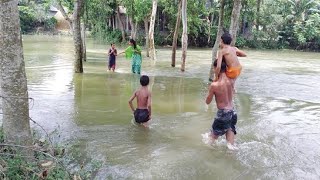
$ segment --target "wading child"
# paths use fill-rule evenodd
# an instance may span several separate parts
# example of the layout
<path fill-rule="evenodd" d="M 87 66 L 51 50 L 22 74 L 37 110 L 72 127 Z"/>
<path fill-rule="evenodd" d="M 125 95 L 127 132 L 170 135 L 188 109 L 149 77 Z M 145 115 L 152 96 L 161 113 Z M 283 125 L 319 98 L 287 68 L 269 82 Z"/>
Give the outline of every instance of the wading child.
<path fill-rule="evenodd" d="M 117 52 L 114 42 L 113 44 L 112 42 L 111 47 L 109 50 L 109 54 L 108 52 L 109 58 L 108 69 L 111 70 L 111 68 L 113 72 L 115 71 L 116 61 Z"/>
<path fill-rule="evenodd" d="M 143 125 L 145 127 L 147 127 L 147 123 L 151 118 L 151 93 L 148 88 L 149 81 L 149 77 L 145 75 L 143 75 L 142 77 L 141 75 L 140 82 L 141 86 L 138 90 L 137 89 L 129 100 L 129 105 L 132 111 L 136 122 Z M 136 97 L 137 99 L 137 108 L 135 109 L 132 103 L 132 102 Z"/>

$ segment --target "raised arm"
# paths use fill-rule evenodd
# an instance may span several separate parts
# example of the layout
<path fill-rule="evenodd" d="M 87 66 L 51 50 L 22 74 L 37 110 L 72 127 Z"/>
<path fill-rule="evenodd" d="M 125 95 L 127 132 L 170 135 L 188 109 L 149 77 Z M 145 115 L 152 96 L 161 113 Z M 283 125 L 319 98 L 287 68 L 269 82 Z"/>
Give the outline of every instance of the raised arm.
<path fill-rule="evenodd" d="M 129 102 L 128 102 L 130 107 L 133 113 L 135 110 L 135 109 L 132 103 L 132 102 L 136 97 L 136 92 L 134 92 L 134 93 L 129 100 Z"/>
<path fill-rule="evenodd" d="M 209 105 L 212 101 L 214 93 L 214 87 L 212 83 L 209 88 L 208 94 L 206 100 L 206 104 Z"/>
<path fill-rule="evenodd" d="M 242 57 L 246 57 L 247 56 L 245 52 L 241 50 L 240 51 L 237 47 L 236 49 L 236 52 L 237 56 Z"/>

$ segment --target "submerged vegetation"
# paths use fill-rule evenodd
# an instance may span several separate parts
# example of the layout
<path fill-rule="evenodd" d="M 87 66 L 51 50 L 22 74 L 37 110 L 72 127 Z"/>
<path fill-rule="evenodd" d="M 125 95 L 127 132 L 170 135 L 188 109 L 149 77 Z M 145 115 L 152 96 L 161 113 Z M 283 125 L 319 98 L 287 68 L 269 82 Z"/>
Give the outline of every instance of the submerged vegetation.
<path fill-rule="evenodd" d="M 4 135 L 1 127 L 0 134 L 0 179 L 8 180 L 13 179 L 28 179 L 32 180 L 45 179 L 71 179 L 75 180 L 80 179 L 88 179 L 93 178 L 95 173 L 102 164 L 98 161 L 94 161 L 82 156 L 80 151 L 81 147 L 79 145 L 67 146 L 62 146 L 58 144 L 53 144 L 50 139 L 46 138 L 37 137 L 38 135 L 34 134 L 34 141 L 31 147 L 10 144 L 6 144 L 4 140 Z M 21 150 L 32 150 L 32 156 L 27 156 L 20 154 Z M 89 165 L 83 166 L 84 163 Z"/>

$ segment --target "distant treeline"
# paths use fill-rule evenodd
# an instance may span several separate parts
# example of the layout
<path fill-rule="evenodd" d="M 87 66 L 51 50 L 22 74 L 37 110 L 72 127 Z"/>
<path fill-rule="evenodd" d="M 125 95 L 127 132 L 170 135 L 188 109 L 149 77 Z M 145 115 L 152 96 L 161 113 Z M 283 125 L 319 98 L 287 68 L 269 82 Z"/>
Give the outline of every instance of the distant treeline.
<path fill-rule="evenodd" d="M 240 15 L 239 25 L 236 46 L 241 47 L 275 49 L 288 48 L 302 50 L 320 51 L 320 0 L 299 0 L 301 1 L 289 0 L 285 1 L 279 0 L 243 0 Z M 144 44 L 145 40 L 145 27 L 151 12 L 152 6 L 152 0 L 86 0 L 82 19 L 93 37 L 97 39 L 112 42 L 120 42 L 122 39 L 122 30 L 125 32 L 127 37 L 131 36 L 133 30 L 139 44 Z M 213 0 L 188 0 L 188 40 L 189 46 L 202 47 L 213 47 L 216 36 L 220 9 L 219 1 Z M 21 1 L 19 6 L 21 18 L 22 31 L 25 33 L 37 31 L 37 27 L 42 27 L 47 30 L 54 30 L 56 21 L 52 16 L 49 11 L 50 6 L 54 6 L 55 1 L 51 0 L 35 1 L 30 0 L 26 2 Z M 155 44 L 159 46 L 168 45 L 172 45 L 173 34 L 175 27 L 179 0 L 159 0 L 157 11 L 155 31 Z M 224 20 L 226 25 L 230 24 L 233 2 L 232 0 L 225 0 L 225 16 Z M 72 9 L 71 0 L 62 0 L 66 8 Z M 178 38 L 178 45 L 181 45 L 181 38 Z M 180 28 L 180 36 L 182 31 Z"/>

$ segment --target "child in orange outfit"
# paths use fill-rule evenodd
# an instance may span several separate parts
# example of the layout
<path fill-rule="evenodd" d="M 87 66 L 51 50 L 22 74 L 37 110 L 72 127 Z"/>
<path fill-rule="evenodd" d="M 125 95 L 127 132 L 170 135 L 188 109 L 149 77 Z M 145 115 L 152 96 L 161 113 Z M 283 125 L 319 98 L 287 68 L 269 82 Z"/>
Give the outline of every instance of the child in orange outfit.
<path fill-rule="evenodd" d="M 221 37 L 220 46 L 220 50 L 218 51 L 217 66 L 215 70 L 215 82 L 218 78 L 218 76 L 220 72 L 221 66 L 221 62 L 224 60 L 227 65 L 227 68 L 226 73 L 227 77 L 234 80 L 235 81 L 240 74 L 242 69 L 242 67 L 239 61 L 237 56 L 244 57 L 246 57 L 246 54 L 242 51 L 237 48 L 230 45 L 232 41 L 232 36 L 228 33 L 224 33 Z"/>

